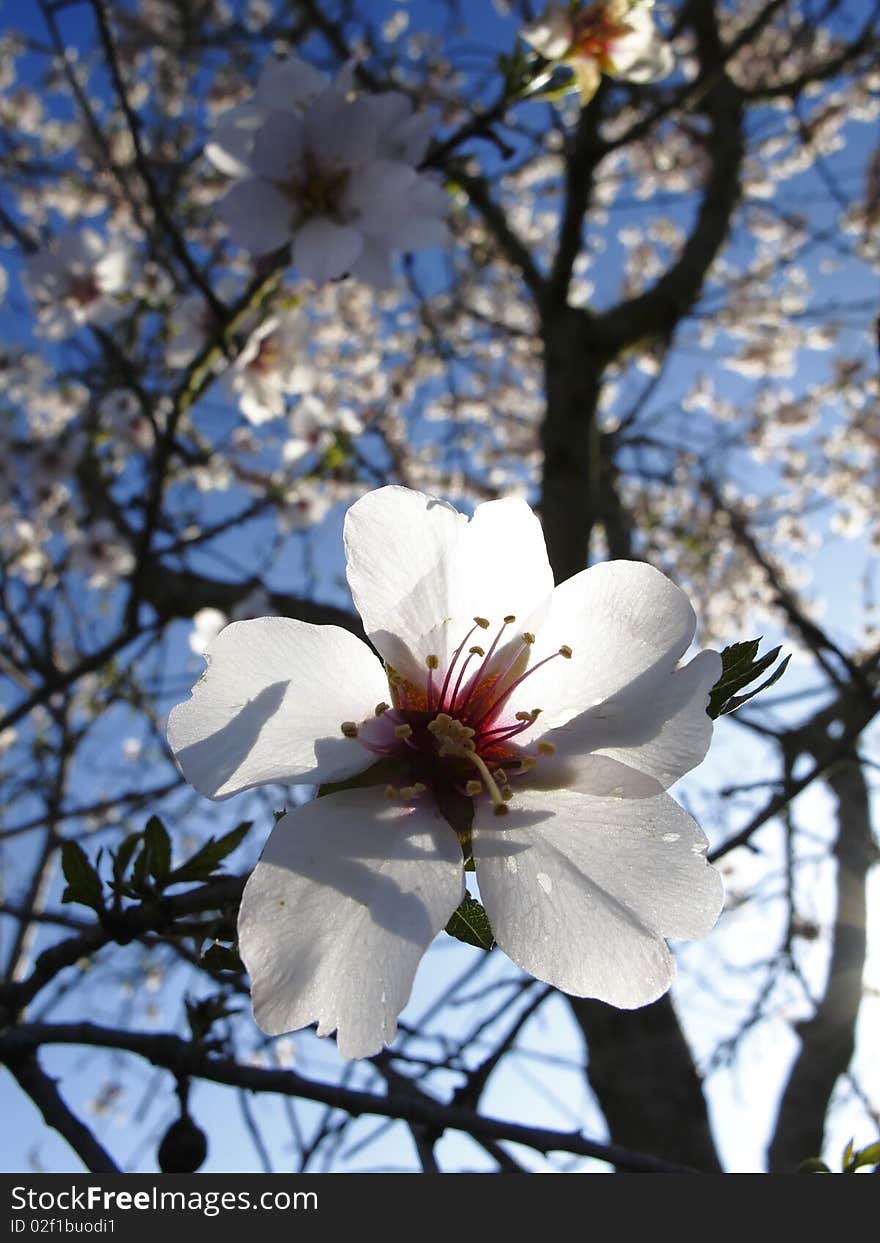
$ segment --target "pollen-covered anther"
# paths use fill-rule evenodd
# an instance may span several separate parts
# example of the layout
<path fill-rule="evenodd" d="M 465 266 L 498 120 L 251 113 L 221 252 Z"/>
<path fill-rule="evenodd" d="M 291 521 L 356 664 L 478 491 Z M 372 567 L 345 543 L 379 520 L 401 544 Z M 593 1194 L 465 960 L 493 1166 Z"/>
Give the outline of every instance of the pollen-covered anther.
<path fill-rule="evenodd" d="M 530 632 L 524 632 L 521 637 L 523 642 L 527 645 L 532 646 L 535 642 L 535 635 Z"/>
<path fill-rule="evenodd" d="M 425 792 L 426 786 L 420 782 L 416 782 L 411 786 L 401 787 L 399 791 L 400 797 L 405 800 L 411 799 Z"/>
<path fill-rule="evenodd" d="M 509 625 L 513 624 L 516 620 L 515 615 L 504 615 L 503 621 L 505 625 Z"/>
<path fill-rule="evenodd" d="M 429 654 L 426 658 L 425 663 L 427 668 L 433 671 L 439 669 L 439 659 L 437 655 L 433 654 Z"/>
<path fill-rule="evenodd" d="M 477 780 L 469 780 L 465 786 L 465 792 L 468 797 L 475 797 L 483 792 L 483 788 L 482 783 Z"/>
<path fill-rule="evenodd" d="M 490 624 L 489 620 L 481 617 L 474 617 L 473 620 L 477 626 L 483 629 L 488 629 Z"/>
<path fill-rule="evenodd" d="M 377 704 L 374 710 L 376 718 L 381 716 L 390 709 L 390 705 L 384 701 Z"/>
<path fill-rule="evenodd" d="M 358 727 L 356 723 L 351 721 L 346 721 L 341 724 L 340 728 L 342 733 L 346 738 L 355 739 L 358 737 Z"/>
<path fill-rule="evenodd" d="M 400 795 L 400 789 L 389 784 L 385 789 L 385 797 L 390 801 L 397 799 Z"/>
<path fill-rule="evenodd" d="M 556 753 L 556 745 L 547 741 L 540 741 L 537 745 L 537 749 L 540 755 L 550 756 Z"/>
<path fill-rule="evenodd" d="M 484 649 L 476 645 L 468 649 L 470 654 L 476 655 L 482 657 L 485 655 Z"/>
<path fill-rule="evenodd" d="M 567 645 L 562 645 L 558 650 L 558 654 L 562 656 L 567 659 L 571 659 L 573 653 L 571 647 Z"/>
<path fill-rule="evenodd" d="M 495 816 L 504 816 L 508 814 L 509 808 L 505 802 L 495 803 L 493 810 Z"/>
<path fill-rule="evenodd" d="M 412 726 L 407 723 L 402 723 L 394 728 L 394 733 L 396 737 L 402 740 L 409 738 L 412 734 Z"/>

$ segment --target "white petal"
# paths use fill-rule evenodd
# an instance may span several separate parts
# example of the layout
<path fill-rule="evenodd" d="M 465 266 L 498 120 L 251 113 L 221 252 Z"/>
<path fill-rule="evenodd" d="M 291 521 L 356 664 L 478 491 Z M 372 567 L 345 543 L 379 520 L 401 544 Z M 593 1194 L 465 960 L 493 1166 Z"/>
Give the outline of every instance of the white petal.
<path fill-rule="evenodd" d="M 665 789 L 704 759 L 712 737 L 713 723 L 706 711 L 709 693 L 721 674 L 722 662 L 717 652 L 703 651 L 686 666 L 669 674 L 647 695 L 641 692 L 638 678 L 634 685 L 541 737 L 557 747 L 554 755 L 540 761 L 529 784 L 543 788 L 564 787 L 587 794 L 642 798 Z"/>
<path fill-rule="evenodd" d="M 414 188 L 418 176 L 413 168 L 388 161 L 375 161 L 351 175 L 344 193 L 341 206 L 346 219 L 369 237 L 380 239 L 388 237 L 391 245 L 395 244 L 394 235 L 406 213 L 408 196 Z"/>
<path fill-rule="evenodd" d="M 349 271 L 352 276 L 375 289 L 382 290 L 391 288 L 393 284 L 393 272 L 390 253 L 382 241 L 366 238 L 362 252 Z"/>
<path fill-rule="evenodd" d="M 291 239 L 292 205 L 276 187 L 267 181 L 252 179 L 234 184 L 217 206 L 217 213 L 227 226 L 232 242 L 257 255 L 265 254 L 278 249 Z"/>
<path fill-rule="evenodd" d="M 615 41 L 610 48 L 610 57 L 614 66 L 613 75 L 638 83 L 647 83 L 666 77 L 674 67 L 674 56 L 671 49 L 657 30 L 648 9 L 643 7 L 634 7 L 626 16 L 625 21 L 632 29 L 630 33 Z"/>
<path fill-rule="evenodd" d="M 407 648 L 397 640 L 397 635 L 413 641 L 449 615 L 453 568 L 468 520 L 448 503 L 420 492 L 391 485 L 366 494 L 350 508 L 345 518 L 344 539 L 348 582 L 367 633 L 387 661 L 407 676 L 421 675 L 421 666 L 408 670 Z"/>
<path fill-rule="evenodd" d="M 659 571 L 641 562 L 618 561 L 601 563 L 585 570 L 554 588 L 547 617 L 529 626 L 536 634 L 531 663 L 533 669 L 540 660 L 566 646 L 573 650 L 570 660 L 558 655 L 528 677 L 511 707 L 524 710 L 540 707 L 542 714 L 536 727 L 523 740 L 537 736 L 629 688 L 645 702 L 674 668 L 692 640 L 696 624 L 695 614 L 685 594 Z"/>
<path fill-rule="evenodd" d="M 251 165 L 258 177 L 273 182 L 283 182 L 295 176 L 302 168 L 304 161 L 304 141 L 302 120 L 292 112 L 273 111 L 258 132 L 254 141 Z"/>
<path fill-rule="evenodd" d="M 345 542 L 350 588 L 371 640 L 392 665 L 407 676 L 424 676 L 426 655 L 437 655 L 442 669 L 450 654 L 464 638 L 476 615 L 491 622 L 485 637 L 493 636 L 507 614 L 523 620 L 549 597 L 553 582 L 540 523 L 525 501 L 509 498 L 479 505 L 470 523 L 449 504 L 409 489 L 389 487 L 370 493 L 355 504 L 346 517 Z"/>
<path fill-rule="evenodd" d="M 254 1013 L 258 1025 L 270 1035 L 295 1030 L 317 1021 L 319 1036 L 336 1031 L 339 1052 L 349 1058 L 370 1056 L 395 1039 L 397 1017 L 408 1001 L 419 960 L 464 896 L 461 851 L 455 834 L 432 808 L 391 805 L 382 791 L 372 788 L 329 795 L 289 813 L 275 826 L 261 860 L 245 887 L 239 918 L 240 950 L 251 979 Z"/>
<path fill-rule="evenodd" d="M 287 618 L 267 617 L 231 623 L 207 648 L 208 667 L 188 700 L 172 709 L 168 725 L 168 741 L 189 783 L 207 797 L 221 799 L 257 785 L 272 783 L 317 783 L 340 780 L 366 769 L 375 757 L 354 740 L 341 736 L 340 724 L 371 716 L 377 703 L 387 698 L 388 690 L 382 667 L 368 647 L 352 634 L 335 626 L 317 626 Z"/>
<path fill-rule="evenodd" d="M 379 131 L 378 123 L 366 99 L 347 100 L 344 94 L 331 88 L 321 94 L 308 109 L 305 120 L 308 148 L 323 170 L 332 171 L 366 163 L 374 157 Z"/>
<path fill-rule="evenodd" d="M 255 97 L 258 104 L 266 110 L 304 108 L 327 87 L 328 81 L 324 74 L 294 54 L 283 60 L 273 60 L 267 63 L 259 78 Z"/>
<path fill-rule="evenodd" d="M 319 284 L 345 276 L 361 254 L 364 243 L 363 235 L 353 227 L 339 225 L 324 217 L 316 217 L 299 228 L 294 239 L 293 252 L 293 261 L 301 277 L 312 279 Z"/>
<path fill-rule="evenodd" d="M 229 110 L 221 116 L 205 148 L 205 155 L 219 171 L 228 176 L 240 178 L 247 177 L 249 173 L 249 161 L 256 132 L 264 120 L 264 112 L 249 101 Z"/>
<path fill-rule="evenodd" d="M 502 821 L 485 802 L 478 805 L 473 833 L 474 855 L 481 895 L 498 945 L 526 971 L 572 995 L 594 997 L 624 1009 L 646 1005 L 668 990 L 676 965 L 663 939 L 704 937 L 714 925 L 723 903 L 721 875 L 704 860 L 705 838 L 696 823 L 666 794 L 639 800 L 593 798 L 567 791 L 517 793 Z"/>
<path fill-rule="evenodd" d="M 571 44 L 573 31 L 569 11 L 560 3 L 550 3 L 540 18 L 525 25 L 520 32 L 521 37 L 541 55 L 550 60 L 557 60 L 563 56 Z"/>

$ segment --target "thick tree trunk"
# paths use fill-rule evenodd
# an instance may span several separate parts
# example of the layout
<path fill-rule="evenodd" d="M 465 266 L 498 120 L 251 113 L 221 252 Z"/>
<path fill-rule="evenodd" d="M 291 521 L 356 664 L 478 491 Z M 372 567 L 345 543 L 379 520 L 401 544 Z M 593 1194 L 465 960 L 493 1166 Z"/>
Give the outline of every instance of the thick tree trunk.
<path fill-rule="evenodd" d="M 811 1019 L 797 1026 L 801 1045 L 782 1098 L 767 1160 L 771 1172 L 793 1172 L 804 1159 L 820 1155 L 829 1101 L 839 1076 L 846 1072 L 854 1052 L 855 1030 L 862 994 L 862 978 L 866 949 L 866 884 L 868 872 L 877 855 L 871 832 L 869 794 L 860 762 L 854 757 L 838 765 L 826 778 L 838 804 L 838 834 L 834 849 L 837 866 L 837 904 L 831 959 L 825 992 Z"/>
<path fill-rule="evenodd" d="M 668 994 L 650 1006 L 637 1011 L 622 1011 L 595 1000 L 570 998 L 571 1009 L 585 1037 L 589 1049 L 588 1078 L 603 1111 L 614 1142 L 707 1172 L 722 1172 L 712 1136 L 701 1081 Z"/>

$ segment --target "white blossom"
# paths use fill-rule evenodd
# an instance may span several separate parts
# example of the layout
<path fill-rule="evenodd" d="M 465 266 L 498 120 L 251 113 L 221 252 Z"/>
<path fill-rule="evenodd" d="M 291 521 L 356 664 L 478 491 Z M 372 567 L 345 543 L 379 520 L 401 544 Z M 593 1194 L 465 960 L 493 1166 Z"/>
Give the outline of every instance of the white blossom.
<path fill-rule="evenodd" d="M 569 5 L 555 2 L 549 4 L 541 16 L 523 27 L 521 34 L 524 40 L 553 65 L 562 64 L 574 71 L 573 89 L 579 89 L 581 104 L 585 105 L 596 93 L 603 73 L 637 83 L 647 83 L 666 77 L 672 70 L 674 62 L 671 50 L 659 34 L 649 11 L 654 0 L 599 0 L 574 12 Z M 533 84 L 533 89 L 543 84 L 550 75 L 546 74 Z"/>
<path fill-rule="evenodd" d="M 319 1036 L 335 1031 L 343 1056 L 367 1056 L 392 1040 L 421 956 L 463 899 L 463 852 L 473 855 L 480 891 L 498 945 L 523 969 L 573 995 L 597 997 L 625 1009 L 645 1005 L 667 991 L 675 966 L 665 939 L 703 937 L 715 923 L 723 897 L 719 874 L 705 863 L 705 836 L 665 789 L 704 758 L 712 732 L 706 698 L 720 671 L 720 657 L 709 650 L 677 668 L 695 633 L 695 614 L 684 594 L 652 566 L 634 562 L 600 563 L 554 588 L 540 525 L 524 500 L 508 499 L 479 505 L 471 521 L 443 501 L 401 487 L 387 487 L 366 495 L 348 511 L 345 529 L 348 580 L 367 635 L 383 659 L 348 631 L 277 616 L 228 625 L 207 650 L 208 668 L 189 699 L 170 713 L 168 738 L 186 777 L 201 793 L 218 800 L 270 782 L 318 784 L 343 781 L 384 760 L 381 783 L 329 794 L 287 813 L 276 826 L 243 895 L 238 931 L 258 1024 L 273 1035 L 317 1022 Z"/>
<path fill-rule="evenodd" d="M 417 170 L 430 138 L 429 118 L 414 112 L 406 97 L 396 92 L 352 97 L 352 69 L 349 65 L 332 83 L 296 56 L 270 66 L 262 75 L 253 101 L 242 105 L 220 123 L 206 152 L 221 172 L 238 178 L 217 208 L 235 243 L 260 256 L 292 243 L 292 260 L 299 274 L 320 284 L 350 274 L 380 289 L 392 284 L 391 255 L 396 250 L 411 251 L 444 242 L 446 196 L 438 180 Z"/>
<path fill-rule="evenodd" d="M 39 252 L 27 260 L 24 273 L 25 286 L 34 303 L 39 330 L 43 336 L 55 340 L 69 336 L 84 324 L 107 326 L 122 312 L 118 296 L 126 290 L 130 266 L 129 251 L 124 244 L 105 240 L 91 229 L 63 234 L 51 249 Z"/>

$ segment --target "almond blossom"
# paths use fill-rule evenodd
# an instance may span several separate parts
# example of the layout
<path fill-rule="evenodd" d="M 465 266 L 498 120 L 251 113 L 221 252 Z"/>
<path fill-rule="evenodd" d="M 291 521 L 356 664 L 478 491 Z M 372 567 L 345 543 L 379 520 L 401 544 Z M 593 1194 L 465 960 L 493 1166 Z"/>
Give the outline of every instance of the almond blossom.
<path fill-rule="evenodd" d="M 720 875 L 705 860 L 706 838 L 665 789 L 704 757 L 713 730 L 705 705 L 722 663 L 710 650 L 677 667 L 695 632 L 695 615 L 684 594 L 658 571 L 640 562 L 598 563 L 555 588 L 538 519 L 523 500 L 508 499 L 480 504 L 471 520 L 437 498 L 392 485 L 368 494 L 350 508 L 344 525 L 348 580 L 367 635 L 381 657 L 348 631 L 277 616 L 232 623 L 207 647 L 208 668 L 189 699 L 171 711 L 167 737 L 187 779 L 199 792 L 218 800 L 269 782 L 327 784 L 365 774 L 356 787 L 334 791 L 289 812 L 278 822 L 244 891 L 239 920 L 240 951 L 251 977 L 255 1019 L 272 1035 L 317 1023 L 319 1036 L 336 1030 L 339 1049 L 347 1058 L 370 1055 L 392 1040 L 419 962 L 464 897 L 465 856 L 471 858 L 497 944 L 525 971 L 573 995 L 597 997 L 625 1009 L 646 1005 L 668 989 L 676 966 L 665 939 L 702 937 L 714 926 L 723 899 Z M 499 549 L 515 549 L 515 568 Z"/>
<path fill-rule="evenodd" d="M 586 105 L 596 93 L 603 73 L 637 83 L 652 82 L 669 75 L 674 63 L 671 50 L 658 33 L 649 11 L 654 0 L 598 0 L 581 8 L 560 3 L 550 3 L 541 17 L 527 24 L 521 31 L 522 38 L 548 61 L 569 67 L 574 73 L 573 89 L 579 90 L 582 105 Z"/>
<path fill-rule="evenodd" d="M 446 195 L 437 179 L 417 170 L 430 138 L 429 118 L 414 112 L 406 96 L 393 92 L 370 96 L 352 96 L 352 68 L 348 65 L 332 83 L 296 56 L 264 70 L 252 102 L 241 105 L 219 125 L 205 152 L 221 171 L 238 178 L 217 208 L 235 243 L 260 256 L 292 243 L 292 260 L 300 275 L 321 283 L 351 274 L 380 289 L 392 284 L 391 253 L 418 249 L 444 242 Z"/>
<path fill-rule="evenodd" d="M 107 326 L 118 317 L 123 308 L 117 296 L 125 291 L 129 275 L 130 258 L 127 246 L 101 238 L 94 230 L 87 229 L 62 235 L 50 250 L 39 252 L 27 260 L 24 275 L 24 283 L 35 305 L 39 330 L 43 336 L 56 341 L 69 336 L 85 324 Z"/>
<path fill-rule="evenodd" d="M 242 413 L 251 424 L 258 425 L 285 414 L 287 394 L 303 394 L 312 386 L 313 372 L 307 361 L 306 349 L 307 327 L 305 317 L 298 309 L 271 315 L 252 332 L 244 347 L 225 377 L 227 386 L 238 403 Z"/>

